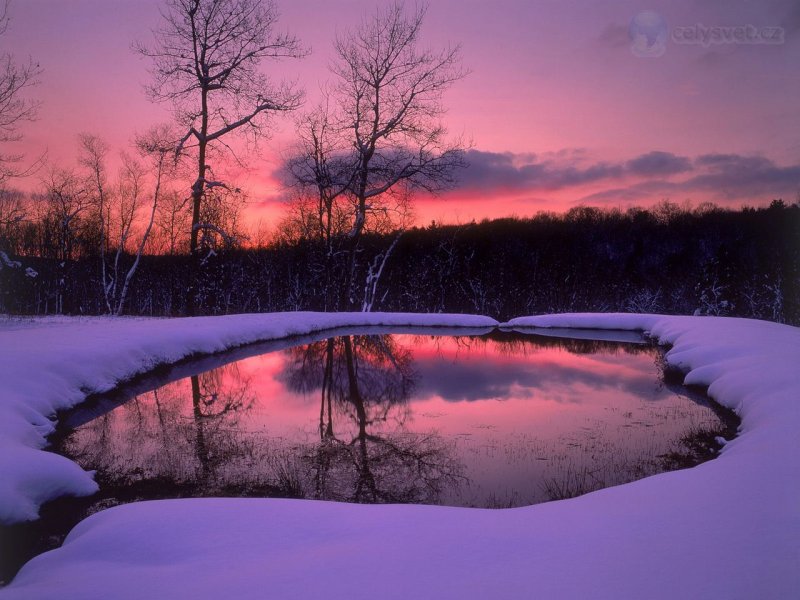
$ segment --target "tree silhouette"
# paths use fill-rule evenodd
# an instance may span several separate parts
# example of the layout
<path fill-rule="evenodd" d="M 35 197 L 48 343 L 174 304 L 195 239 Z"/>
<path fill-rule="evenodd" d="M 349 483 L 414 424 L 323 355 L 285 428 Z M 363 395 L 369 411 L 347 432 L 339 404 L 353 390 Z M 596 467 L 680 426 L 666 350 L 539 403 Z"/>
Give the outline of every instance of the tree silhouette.
<path fill-rule="evenodd" d="M 355 287 L 356 269 L 363 234 L 371 232 L 385 233 L 406 228 L 410 219 L 409 194 L 414 188 L 435 192 L 454 184 L 453 171 L 465 165 L 460 140 L 447 140 L 447 132 L 439 119 L 444 111 L 442 96 L 449 87 L 467 73 L 460 67 L 460 52 L 457 46 L 436 51 L 421 49 L 420 36 L 426 10 L 424 5 L 409 13 L 402 2 L 394 2 L 365 17 L 358 26 L 337 36 L 334 47 L 335 58 L 331 67 L 334 77 L 321 105 L 300 121 L 298 128 L 300 140 L 295 156 L 289 159 L 286 171 L 300 193 L 316 199 L 317 212 L 308 212 L 299 221 L 314 224 L 300 229 L 301 233 L 320 235 L 328 247 L 326 257 L 331 254 L 331 231 L 337 232 L 341 213 L 347 214 L 347 228 L 339 234 L 339 244 L 345 256 L 344 278 L 337 307 L 342 310 L 356 306 L 365 312 L 371 310 L 376 298 L 376 288 L 394 244 L 374 257 L 368 267 L 363 294 L 357 299 Z M 294 206 L 302 211 L 306 206 L 301 202 Z"/>
<path fill-rule="evenodd" d="M 219 187 L 229 188 L 228 184 L 214 176 L 211 159 L 215 150 L 231 148 L 226 139 L 233 134 L 245 134 L 255 141 L 266 133 L 267 115 L 293 110 L 299 106 L 303 94 L 287 83 L 273 84 L 258 68 L 265 59 L 299 58 L 305 54 L 296 37 L 275 31 L 278 15 L 275 4 L 270 0 L 167 0 L 161 28 L 154 31 L 154 41 L 151 45 L 135 44 L 136 51 L 152 60 L 152 82 L 147 92 L 154 101 L 172 103 L 177 122 L 185 131 L 175 147 L 178 154 L 192 152 L 196 163 L 196 177 L 191 187 L 192 211 L 190 250 L 193 257 L 194 275 L 187 297 L 187 312 L 195 313 L 196 280 L 199 268 L 200 232 L 212 230 L 227 236 L 213 224 L 201 222 L 201 205 L 207 190 Z"/>
<path fill-rule="evenodd" d="M 22 122 L 33 120 L 37 115 L 38 103 L 24 96 L 26 91 L 37 83 L 37 79 L 41 72 L 40 66 L 31 59 L 26 62 L 18 62 L 11 53 L 2 53 L 0 57 L 0 144 L 17 141 L 22 138 L 18 128 Z M 19 154 L 7 153 L 4 151 L 0 153 L 0 187 L 10 178 L 25 174 L 26 170 L 20 170 L 16 166 L 23 157 Z M 0 37 L 6 32 L 9 24 L 9 11 L 10 0 L 3 0 L 0 4 Z"/>

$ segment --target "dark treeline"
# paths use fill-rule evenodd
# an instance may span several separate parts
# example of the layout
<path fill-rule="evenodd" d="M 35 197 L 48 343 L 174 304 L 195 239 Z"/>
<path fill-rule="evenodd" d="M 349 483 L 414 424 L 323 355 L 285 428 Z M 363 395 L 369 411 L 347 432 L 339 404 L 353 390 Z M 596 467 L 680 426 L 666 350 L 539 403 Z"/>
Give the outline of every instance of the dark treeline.
<path fill-rule="evenodd" d="M 605 210 L 580 206 L 562 215 L 543 213 L 529 219 L 502 219 L 462 225 L 436 225 L 388 234 L 367 236 L 360 251 L 349 308 L 393 311 L 479 313 L 505 319 L 528 314 L 573 311 L 623 311 L 742 316 L 800 325 L 800 206 L 774 201 L 768 208 L 727 210 L 708 205 L 693 210 L 665 202 L 653 209 Z M 350 259 L 344 253 L 331 256 L 321 241 L 283 239 L 264 248 L 210 250 L 202 262 L 197 309 L 204 314 L 329 309 L 326 298 L 337 295 Z M 86 243 L 77 258 L 63 260 L 55 248 L 26 256 L 7 244 L 0 273 L 0 311 L 18 314 L 104 314 L 99 258 L 92 253 L 95 244 Z M 128 296 L 126 313 L 138 315 L 185 315 L 190 259 L 185 254 L 144 255 Z M 127 264 L 135 258 L 125 253 L 119 260 Z"/>

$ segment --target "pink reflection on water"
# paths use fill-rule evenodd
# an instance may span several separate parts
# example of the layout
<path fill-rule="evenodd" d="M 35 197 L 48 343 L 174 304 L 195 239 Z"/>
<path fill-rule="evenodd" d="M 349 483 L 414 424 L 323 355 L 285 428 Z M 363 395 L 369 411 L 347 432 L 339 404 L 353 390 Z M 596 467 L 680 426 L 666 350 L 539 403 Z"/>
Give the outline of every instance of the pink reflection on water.
<path fill-rule="evenodd" d="M 665 454 L 685 451 L 681 438 L 700 429 L 717 427 L 720 421 L 711 410 L 668 388 L 660 381 L 659 351 L 648 346 L 508 338 L 497 339 L 386 335 L 339 338 L 246 359 L 142 395 L 76 431 L 70 440 L 68 452 L 82 459 L 84 466 L 117 475 L 132 473 L 138 478 L 163 477 L 182 481 L 199 480 L 206 489 L 193 494 L 218 494 L 225 489 L 267 489 L 264 495 L 286 495 L 350 501 L 427 502 L 467 506 L 516 506 L 569 496 L 635 479 L 663 470 Z"/>

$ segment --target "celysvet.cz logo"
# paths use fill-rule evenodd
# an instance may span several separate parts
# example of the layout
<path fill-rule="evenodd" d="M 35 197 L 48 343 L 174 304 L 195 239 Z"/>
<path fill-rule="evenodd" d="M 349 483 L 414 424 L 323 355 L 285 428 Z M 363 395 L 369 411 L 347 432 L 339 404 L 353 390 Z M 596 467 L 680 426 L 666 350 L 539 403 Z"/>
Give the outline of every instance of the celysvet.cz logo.
<path fill-rule="evenodd" d="M 631 52 L 637 57 L 661 57 L 666 51 L 668 32 L 668 27 L 666 22 L 660 14 L 654 11 L 642 11 L 632 18 L 629 25 L 628 31 L 631 42 Z"/>
<path fill-rule="evenodd" d="M 698 23 L 693 25 L 673 28 L 670 35 L 671 41 L 677 44 L 698 44 L 707 47 L 712 45 L 729 44 L 768 44 L 775 45 L 784 43 L 784 28 L 776 26 L 767 26 L 757 27 L 751 24 L 736 26 L 708 26 Z"/>
<path fill-rule="evenodd" d="M 757 26 L 752 24 L 734 25 L 707 25 L 699 22 L 687 25 L 677 25 L 670 28 L 663 16 L 656 12 L 647 10 L 638 13 L 631 19 L 628 29 L 631 51 L 634 56 L 649 58 L 661 57 L 665 54 L 669 42 L 684 45 L 699 45 L 705 47 L 728 44 L 776 45 L 785 43 L 785 30 L 778 26 Z"/>

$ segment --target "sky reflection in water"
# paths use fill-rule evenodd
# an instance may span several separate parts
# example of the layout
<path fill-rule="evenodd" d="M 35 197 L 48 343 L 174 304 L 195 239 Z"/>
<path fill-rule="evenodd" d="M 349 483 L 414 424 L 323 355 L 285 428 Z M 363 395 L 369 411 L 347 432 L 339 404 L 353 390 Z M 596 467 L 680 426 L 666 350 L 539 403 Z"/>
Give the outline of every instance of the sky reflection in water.
<path fill-rule="evenodd" d="M 666 469 L 665 456 L 689 451 L 681 440 L 688 434 L 721 426 L 714 412 L 661 381 L 660 352 L 648 345 L 556 339 L 496 333 L 482 338 L 401 334 L 341 336 L 234 362 L 135 396 L 130 401 L 78 428 L 66 440 L 63 450 L 89 469 L 98 469 L 102 485 L 157 489 L 156 495 L 241 495 L 298 497 L 357 502 L 407 502 L 490 507 L 520 506 L 570 496 L 647 476 Z"/>

